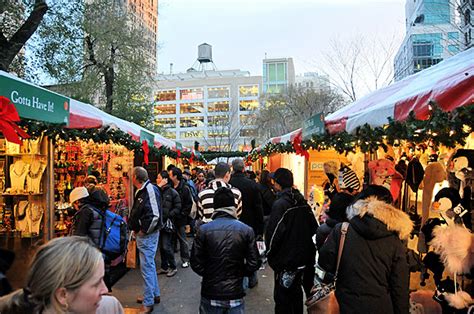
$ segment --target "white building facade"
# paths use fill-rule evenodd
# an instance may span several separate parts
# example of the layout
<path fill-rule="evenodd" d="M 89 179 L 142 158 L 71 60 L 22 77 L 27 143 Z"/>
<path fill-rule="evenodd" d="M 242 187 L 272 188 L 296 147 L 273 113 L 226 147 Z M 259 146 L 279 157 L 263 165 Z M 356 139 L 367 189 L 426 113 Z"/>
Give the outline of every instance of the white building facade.
<path fill-rule="evenodd" d="M 458 53 L 462 47 L 462 40 L 459 25 L 459 21 L 455 20 L 458 8 L 455 0 L 407 0 L 405 7 L 406 15 L 406 34 L 403 42 L 395 58 L 394 65 L 394 76 L 396 81 L 436 64 L 445 59 Z"/>
<path fill-rule="evenodd" d="M 232 70 L 219 71 L 190 71 L 186 73 L 159 75 L 154 92 L 154 115 L 155 125 L 162 129 L 161 133 L 166 137 L 174 139 L 185 146 L 193 147 L 195 140 L 206 150 L 243 150 L 249 148 L 251 140 L 256 137 L 256 127 L 254 123 L 254 111 L 258 109 L 262 78 L 261 76 L 251 76 L 248 71 Z"/>

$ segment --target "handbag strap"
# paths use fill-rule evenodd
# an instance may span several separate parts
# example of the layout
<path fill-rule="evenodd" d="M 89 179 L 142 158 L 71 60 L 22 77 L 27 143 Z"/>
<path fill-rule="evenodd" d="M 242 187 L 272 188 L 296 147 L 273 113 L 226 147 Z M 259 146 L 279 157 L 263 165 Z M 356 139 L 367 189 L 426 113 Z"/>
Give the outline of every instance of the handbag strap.
<path fill-rule="evenodd" d="M 334 281 L 336 281 L 341 258 L 345 241 L 346 235 L 348 230 L 349 224 L 348 222 L 344 222 L 342 225 L 341 230 L 341 237 L 339 242 L 339 246 L 337 260 L 337 264 L 334 279 Z"/>

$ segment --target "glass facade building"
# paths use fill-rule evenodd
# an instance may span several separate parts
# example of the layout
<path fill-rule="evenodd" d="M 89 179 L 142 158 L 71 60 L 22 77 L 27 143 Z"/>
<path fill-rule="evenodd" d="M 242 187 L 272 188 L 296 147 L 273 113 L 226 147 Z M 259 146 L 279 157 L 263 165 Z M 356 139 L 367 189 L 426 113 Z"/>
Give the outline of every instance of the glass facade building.
<path fill-rule="evenodd" d="M 407 0 L 406 5 L 406 36 L 395 58 L 394 65 L 394 72 L 395 80 L 398 80 L 427 68 L 438 63 L 447 58 L 459 52 L 460 48 L 460 35 L 455 20 L 455 10 L 456 6 L 454 0 Z"/>
<path fill-rule="evenodd" d="M 294 66 L 292 58 L 281 58 L 277 59 L 263 59 L 263 92 L 266 94 L 274 94 L 283 93 L 287 92 L 289 86 L 295 83 L 295 73 Z"/>

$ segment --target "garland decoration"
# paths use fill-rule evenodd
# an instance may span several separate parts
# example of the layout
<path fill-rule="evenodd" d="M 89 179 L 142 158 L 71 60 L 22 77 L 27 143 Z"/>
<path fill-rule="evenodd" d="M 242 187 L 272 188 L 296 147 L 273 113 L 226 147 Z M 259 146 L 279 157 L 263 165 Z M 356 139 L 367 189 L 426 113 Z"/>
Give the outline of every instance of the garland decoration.
<path fill-rule="evenodd" d="M 452 148 L 458 145 L 463 146 L 468 135 L 474 131 L 474 104 L 457 108 L 449 112 L 441 110 L 434 102 L 430 102 L 430 116 L 425 120 L 417 120 L 413 111 L 405 121 L 399 121 L 389 118 L 386 125 L 374 128 L 366 124 L 357 128 L 355 132 L 350 134 L 345 131 L 331 135 L 327 133 L 319 135 L 313 135 L 311 139 L 300 141 L 296 138 L 293 142 L 279 143 L 268 143 L 264 146 L 252 150 L 247 157 L 247 162 L 255 162 L 262 156 L 268 156 L 275 153 L 295 153 L 302 155 L 302 149 L 307 152 L 310 148 L 317 151 L 333 149 L 340 153 L 355 152 L 357 147 L 363 152 L 373 152 L 382 147 L 386 152 L 389 145 L 394 145 L 403 140 L 412 143 L 418 144 L 430 141 L 434 146 L 442 145 Z"/>
<path fill-rule="evenodd" d="M 85 141 L 92 140 L 96 143 L 108 143 L 110 142 L 121 145 L 132 151 L 137 155 L 144 156 L 143 144 L 133 139 L 131 135 L 119 129 L 115 129 L 108 127 L 104 127 L 97 129 L 66 129 L 64 124 L 54 124 L 45 122 L 26 119 L 22 119 L 18 124 L 29 135 L 33 138 L 36 138 L 42 135 L 50 137 L 54 142 L 57 138 L 66 141 L 84 140 Z M 167 156 L 174 159 L 178 158 L 178 152 L 166 146 L 163 145 L 158 148 L 154 146 L 149 146 L 149 150 L 148 155 L 158 157 Z M 179 153 L 182 158 L 190 158 L 191 152 L 180 152 Z M 202 156 L 200 156 L 198 161 L 203 161 Z"/>

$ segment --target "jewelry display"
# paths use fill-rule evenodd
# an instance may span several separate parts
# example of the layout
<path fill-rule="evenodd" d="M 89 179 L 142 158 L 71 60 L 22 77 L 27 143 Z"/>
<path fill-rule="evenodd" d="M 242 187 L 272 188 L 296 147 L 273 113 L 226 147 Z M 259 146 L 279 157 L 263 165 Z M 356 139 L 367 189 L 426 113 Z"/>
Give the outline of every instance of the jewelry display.
<path fill-rule="evenodd" d="M 22 193 L 24 192 L 25 182 L 26 177 L 30 168 L 30 166 L 20 159 L 10 166 L 10 173 L 11 189 L 11 193 L 13 194 L 18 193 Z"/>
<path fill-rule="evenodd" d="M 40 160 L 33 160 L 30 166 L 27 177 L 26 178 L 26 183 L 27 191 L 33 193 L 41 193 L 41 186 L 42 176 L 46 167 L 45 166 Z"/>
<path fill-rule="evenodd" d="M 29 206 L 29 202 L 25 200 L 20 200 L 14 207 L 15 225 L 15 229 L 22 232 L 27 232 L 29 228 L 29 218 L 27 214 L 28 206 Z"/>
<path fill-rule="evenodd" d="M 6 141 L 5 140 L 6 144 L 6 154 L 19 154 L 20 152 L 20 146 L 21 145 Z"/>
<path fill-rule="evenodd" d="M 29 215 L 31 223 L 30 227 L 30 231 L 32 235 L 38 235 L 40 231 L 40 227 L 44 212 L 44 211 L 43 207 L 38 204 L 33 203 L 29 207 Z"/>

